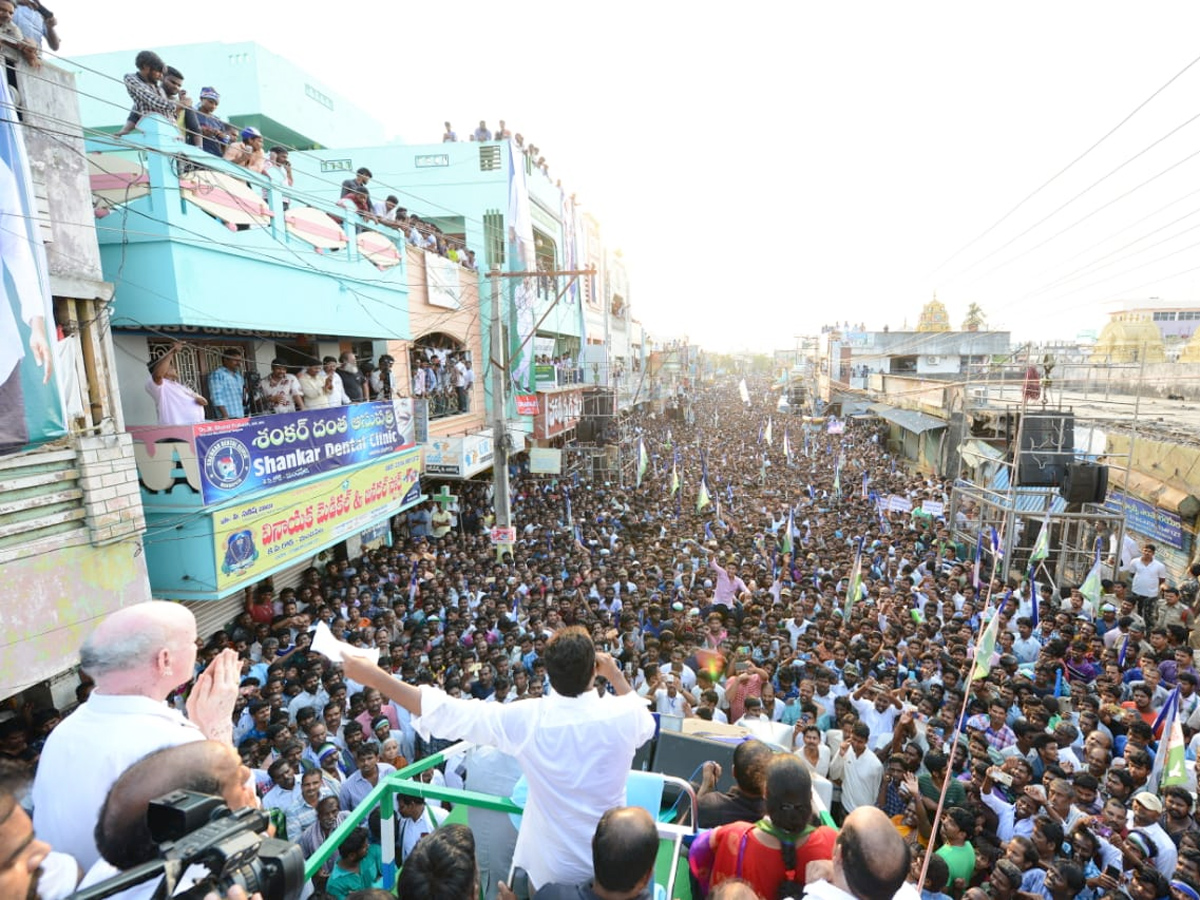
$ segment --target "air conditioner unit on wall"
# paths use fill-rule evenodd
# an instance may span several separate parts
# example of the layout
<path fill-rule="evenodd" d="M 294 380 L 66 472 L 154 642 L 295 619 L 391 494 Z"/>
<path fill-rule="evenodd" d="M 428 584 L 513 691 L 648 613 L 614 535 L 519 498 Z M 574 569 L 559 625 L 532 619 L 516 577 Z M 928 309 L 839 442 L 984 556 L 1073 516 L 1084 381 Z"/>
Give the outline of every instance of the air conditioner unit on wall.
<path fill-rule="evenodd" d="M 939 365 L 941 361 L 939 356 L 934 355 L 926 356 L 926 363 L 929 365 Z"/>

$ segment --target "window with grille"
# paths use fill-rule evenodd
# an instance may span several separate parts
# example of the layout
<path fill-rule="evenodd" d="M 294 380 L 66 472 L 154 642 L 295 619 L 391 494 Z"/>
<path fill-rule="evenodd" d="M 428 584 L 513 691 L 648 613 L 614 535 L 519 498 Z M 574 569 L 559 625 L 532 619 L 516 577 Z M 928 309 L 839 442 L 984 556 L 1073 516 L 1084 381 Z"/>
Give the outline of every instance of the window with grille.
<path fill-rule="evenodd" d="M 503 266 L 505 261 L 505 235 L 504 216 L 497 210 L 488 210 L 483 217 L 486 261 L 486 271 L 496 266 Z"/>
<path fill-rule="evenodd" d="M 480 171 L 494 171 L 500 169 L 502 160 L 501 155 L 501 149 L 500 144 L 486 143 L 479 145 L 479 163 Z"/>

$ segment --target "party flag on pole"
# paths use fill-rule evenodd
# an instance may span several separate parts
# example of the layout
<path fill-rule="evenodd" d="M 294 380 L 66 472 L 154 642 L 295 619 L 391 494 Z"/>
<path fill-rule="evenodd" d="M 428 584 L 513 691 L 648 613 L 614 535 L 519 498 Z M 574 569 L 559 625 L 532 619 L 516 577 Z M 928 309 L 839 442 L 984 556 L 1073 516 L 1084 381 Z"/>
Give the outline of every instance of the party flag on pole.
<path fill-rule="evenodd" d="M 747 404 L 750 403 L 750 396 L 745 379 L 743 378 L 739 385 L 739 395 L 742 402 Z"/>
<path fill-rule="evenodd" d="M 990 672 L 997 641 L 1000 618 L 998 610 L 993 610 L 991 619 L 986 628 L 976 649 L 972 673 L 971 681 L 986 678 Z"/>
<path fill-rule="evenodd" d="M 768 446 L 773 446 L 773 442 L 772 421 L 770 416 L 768 418 L 764 433 L 764 440 Z"/>
<path fill-rule="evenodd" d="M 1171 721 L 1169 729 L 1164 730 L 1164 737 L 1159 746 L 1166 745 L 1166 757 L 1161 770 L 1160 787 L 1164 788 L 1173 785 L 1185 785 L 1189 782 L 1185 764 L 1186 756 L 1186 750 L 1181 720 L 1176 707 L 1176 712 Z"/>
<path fill-rule="evenodd" d="M 793 512 L 790 508 L 786 528 L 782 542 L 782 552 L 786 554 L 794 554 L 794 517 Z"/>
<path fill-rule="evenodd" d="M 702 478 L 697 498 L 696 511 L 701 512 L 705 507 L 711 503 L 711 499 L 709 493 L 706 483 Z"/>
<path fill-rule="evenodd" d="M 1047 558 L 1049 553 L 1050 525 L 1050 515 L 1048 510 L 1047 510 L 1032 551 L 1030 555 L 1031 569 L 1035 563 Z"/>
<path fill-rule="evenodd" d="M 973 584 L 978 595 L 981 585 L 981 574 L 983 550 L 983 533 L 981 531 L 977 539 L 977 545 L 974 559 L 973 570 Z"/>
<path fill-rule="evenodd" d="M 783 439 L 783 450 L 786 462 L 790 465 L 792 461 L 792 452 L 789 441 L 788 429 L 785 424 L 785 431 Z"/>
<path fill-rule="evenodd" d="M 638 463 L 636 484 L 639 488 L 648 469 L 648 457 L 645 445 L 643 439 L 639 439 L 638 448 Z"/>
<path fill-rule="evenodd" d="M 680 487 L 680 481 L 676 462 L 673 461 L 672 470 L 672 475 L 670 489 L 670 493 L 673 497 L 677 493 Z"/>
<path fill-rule="evenodd" d="M 847 589 L 844 610 L 844 620 L 849 621 L 852 606 L 859 599 L 862 583 L 862 554 L 863 542 L 860 538 L 855 560 L 852 568 Z"/>
<path fill-rule="evenodd" d="M 1102 592 L 1101 562 L 1100 551 L 1098 542 L 1093 566 L 1080 587 L 1080 592 L 1088 602 L 1092 613 L 1096 614 L 1099 610 Z"/>
<path fill-rule="evenodd" d="M 1158 745 L 1153 764 L 1147 785 L 1164 785 L 1178 783 L 1186 783 L 1187 778 L 1184 766 L 1184 750 L 1181 723 L 1178 719 L 1179 704 L 1181 697 L 1177 686 L 1170 694 L 1154 723 L 1153 729 Z M 1176 728 L 1180 729 L 1177 747 L 1173 747 L 1172 734 Z M 1173 751 L 1176 757 L 1174 767 L 1171 758 Z"/>
<path fill-rule="evenodd" d="M 864 470 L 862 478 L 862 489 L 861 493 L 862 499 L 869 499 L 869 476 L 868 472 Z"/>

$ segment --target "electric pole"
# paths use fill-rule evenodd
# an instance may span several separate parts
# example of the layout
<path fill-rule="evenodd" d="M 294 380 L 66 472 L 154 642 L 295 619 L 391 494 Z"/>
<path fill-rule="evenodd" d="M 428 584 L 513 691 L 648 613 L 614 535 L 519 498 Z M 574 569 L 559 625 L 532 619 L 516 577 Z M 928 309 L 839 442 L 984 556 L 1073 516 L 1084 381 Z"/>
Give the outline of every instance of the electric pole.
<path fill-rule="evenodd" d="M 503 273 L 494 264 L 489 274 L 491 305 L 491 322 L 489 342 L 489 355 L 493 400 L 493 499 L 495 515 L 495 527 L 503 529 L 512 529 L 508 460 L 511 447 L 511 439 L 507 430 L 507 383 L 510 378 L 508 354 L 502 326 L 503 319 L 500 292 L 500 278 L 517 278 L 569 276 L 570 280 L 556 296 L 530 332 L 522 341 L 516 352 L 517 358 L 579 275 L 595 275 L 595 269 Z M 512 550 L 513 542 L 506 538 L 496 542 L 497 558 Z"/>

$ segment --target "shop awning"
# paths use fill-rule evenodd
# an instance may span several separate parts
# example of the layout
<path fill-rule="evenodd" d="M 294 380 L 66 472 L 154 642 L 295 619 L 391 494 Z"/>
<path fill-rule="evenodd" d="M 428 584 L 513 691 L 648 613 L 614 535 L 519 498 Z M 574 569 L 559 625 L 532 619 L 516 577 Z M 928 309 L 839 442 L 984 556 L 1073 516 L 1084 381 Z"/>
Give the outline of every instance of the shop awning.
<path fill-rule="evenodd" d="M 1132 469 L 1127 472 L 1124 468 L 1109 467 L 1109 485 L 1119 488 L 1144 499 L 1163 509 L 1180 514 L 1183 518 L 1191 518 L 1195 516 L 1197 507 L 1197 498 L 1154 477 Z"/>
<path fill-rule="evenodd" d="M 908 431 L 918 434 L 933 430 L 947 428 L 947 422 L 926 414 L 910 410 L 897 408 L 884 404 L 871 404 L 869 409 L 882 418 Z"/>
<path fill-rule="evenodd" d="M 975 439 L 970 439 L 963 442 L 959 448 L 959 453 L 964 463 L 974 468 L 987 464 L 1002 462 L 1006 456 L 1003 451 L 981 440 Z"/>

